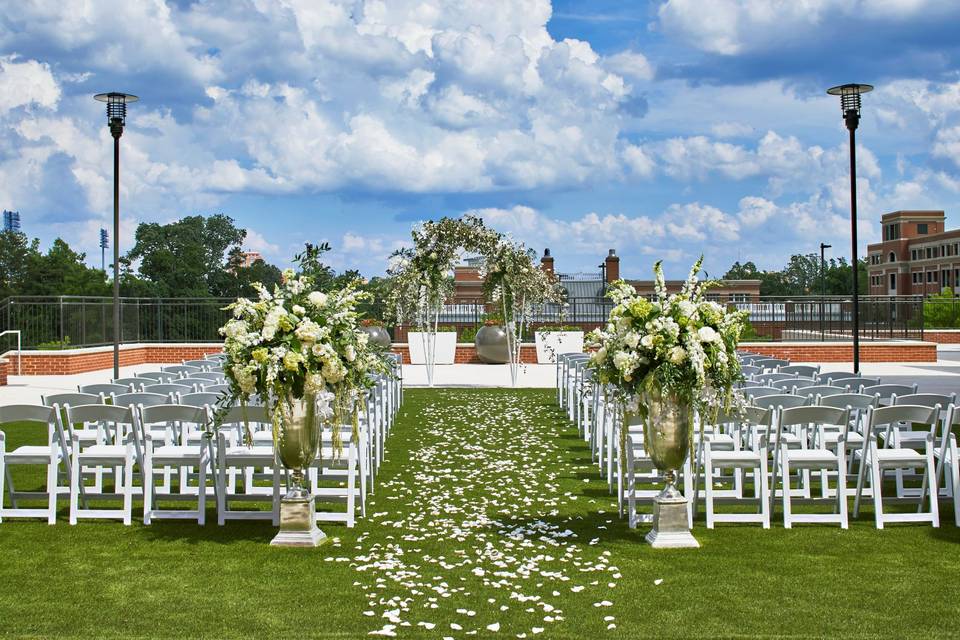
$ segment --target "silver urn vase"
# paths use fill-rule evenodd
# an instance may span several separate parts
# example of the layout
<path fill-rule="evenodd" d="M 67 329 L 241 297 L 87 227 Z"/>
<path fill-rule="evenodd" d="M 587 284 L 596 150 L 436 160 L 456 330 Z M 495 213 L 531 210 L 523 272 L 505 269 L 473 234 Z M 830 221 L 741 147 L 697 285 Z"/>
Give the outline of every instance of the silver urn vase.
<path fill-rule="evenodd" d="M 475 343 L 477 356 L 483 363 L 494 364 L 503 364 L 511 362 L 506 331 L 502 326 L 484 325 L 476 332 Z"/>
<path fill-rule="evenodd" d="M 321 447 L 322 425 L 317 409 L 316 395 L 306 394 L 303 398 L 286 397 L 278 399 L 273 407 L 274 441 L 278 458 L 288 473 L 288 489 L 280 504 L 280 531 L 270 543 L 275 546 L 315 547 L 326 541 L 326 536 L 316 525 L 313 500 L 309 488 L 305 486 L 306 473 Z"/>
<path fill-rule="evenodd" d="M 391 347 L 392 341 L 389 333 L 384 327 L 375 325 L 361 326 L 361 328 L 369 337 L 369 343 L 385 348 Z"/>
<path fill-rule="evenodd" d="M 654 500 L 653 529 L 646 536 L 646 541 L 656 548 L 696 548 L 700 546 L 689 529 L 687 499 L 678 489 L 676 485 L 678 470 L 683 466 L 688 454 L 693 426 L 693 409 L 689 402 L 681 402 L 675 394 L 667 393 L 658 386 L 653 386 L 640 396 L 639 413 L 644 423 L 644 447 L 655 466 L 663 473 L 665 486 Z"/>

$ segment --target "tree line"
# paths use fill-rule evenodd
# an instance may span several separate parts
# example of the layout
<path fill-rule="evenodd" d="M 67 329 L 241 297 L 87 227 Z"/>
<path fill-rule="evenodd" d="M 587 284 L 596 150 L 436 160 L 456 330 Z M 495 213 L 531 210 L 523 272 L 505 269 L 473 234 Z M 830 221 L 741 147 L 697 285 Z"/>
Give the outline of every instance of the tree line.
<path fill-rule="evenodd" d="M 834 295 L 850 295 L 852 291 L 852 265 L 843 257 L 826 260 L 822 271 L 819 254 L 793 254 L 786 266 L 780 270 L 761 270 L 751 261 L 745 263 L 735 262 L 723 276 L 723 279 L 751 279 L 760 281 L 760 296 L 769 296 Z M 858 272 L 859 284 L 859 293 L 866 294 L 868 290 L 867 260 L 861 260 Z"/>
<path fill-rule="evenodd" d="M 281 269 L 260 259 L 245 267 L 242 247 L 247 232 L 237 227 L 231 217 L 223 214 L 189 216 L 168 224 L 141 223 L 136 230 L 134 247 L 120 258 L 120 291 L 123 297 L 232 297 L 253 295 L 252 283 L 259 281 L 270 287 L 281 279 Z M 10 296 L 36 295 L 45 296 L 73 295 L 84 296 L 112 296 L 112 263 L 105 270 L 86 265 L 86 253 L 75 251 L 63 238 L 57 238 L 46 252 L 41 251 L 38 239 L 31 240 L 21 231 L 2 231 L 0 235 L 0 300 Z M 360 276 L 355 270 L 339 273 L 321 261 L 321 256 L 331 248 L 326 244 L 308 245 L 304 254 L 309 255 L 312 274 L 321 291 L 334 288 Z"/>

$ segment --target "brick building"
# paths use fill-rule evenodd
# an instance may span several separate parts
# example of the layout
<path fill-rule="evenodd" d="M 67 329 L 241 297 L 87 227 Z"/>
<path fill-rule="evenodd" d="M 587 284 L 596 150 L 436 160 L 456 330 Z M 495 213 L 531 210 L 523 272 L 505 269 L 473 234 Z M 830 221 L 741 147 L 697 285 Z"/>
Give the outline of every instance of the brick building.
<path fill-rule="evenodd" d="M 591 273 L 560 273 L 555 271 L 554 260 L 549 249 L 545 249 L 541 262 L 542 268 L 556 274 L 561 284 L 567 292 L 568 299 L 588 300 L 593 299 L 599 300 L 603 298 L 606 285 L 620 279 L 620 259 L 612 248 L 598 267 L 599 271 Z M 707 297 L 723 303 L 742 303 L 759 301 L 760 280 L 730 280 L 721 282 L 710 290 Z M 482 298 L 482 280 L 479 273 L 478 261 L 468 259 L 464 265 L 457 266 L 454 273 L 455 295 L 455 302 L 472 302 Z M 631 284 L 643 295 L 654 295 L 654 280 L 626 280 Z M 683 284 L 683 280 L 668 280 L 666 284 L 669 292 L 678 291 Z"/>
<path fill-rule="evenodd" d="M 869 295 L 927 295 L 940 292 L 945 287 L 956 289 L 960 279 L 960 229 L 945 231 L 945 211 L 932 210 L 928 211 L 898 211 L 882 215 L 882 242 L 867 245 Z"/>

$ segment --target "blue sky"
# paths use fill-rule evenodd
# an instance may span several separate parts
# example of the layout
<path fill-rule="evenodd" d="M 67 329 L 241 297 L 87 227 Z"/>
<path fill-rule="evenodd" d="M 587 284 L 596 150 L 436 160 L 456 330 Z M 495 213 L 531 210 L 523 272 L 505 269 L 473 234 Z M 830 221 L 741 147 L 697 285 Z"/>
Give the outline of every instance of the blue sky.
<path fill-rule="evenodd" d="M 880 213 L 907 208 L 943 208 L 952 226 L 960 223 L 960 4 L 953 0 L 660 0 L 651 2 L 507 0 L 480 3 L 436 0 L 181 0 L 126 2 L 68 0 L 0 5 L 0 207 L 20 210 L 25 232 L 47 244 L 59 234 L 98 264 L 97 230 L 111 219 L 111 147 L 102 105 L 90 99 L 95 92 L 119 90 L 137 94 L 123 139 L 122 250 L 129 250 L 136 223 L 223 211 L 250 231 L 247 245 L 284 265 L 304 242 L 329 241 L 335 265 L 381 274 L 390 251 L 409 242 L 410 226 L 420 219 L 474 212 L 538 250 L 550 246 L 561 271 L 594 270 L 609 248 L 617 249 L 625 276 L 648 277 L 650 264 L 663 257 L 669 276 L 680 277 L 702 251 L 710 274 L 719 275 L 735 260 L 752 260 L 765 268 L 780 267 L 791 253 L 814 252 L 821 241 L 833 244 L 838 255 L 849 255 L 847 148 L 839 104 L 823 90 L 846 81 L 872 83 L 858 136 L 861 244 L 878 239 Z"/>

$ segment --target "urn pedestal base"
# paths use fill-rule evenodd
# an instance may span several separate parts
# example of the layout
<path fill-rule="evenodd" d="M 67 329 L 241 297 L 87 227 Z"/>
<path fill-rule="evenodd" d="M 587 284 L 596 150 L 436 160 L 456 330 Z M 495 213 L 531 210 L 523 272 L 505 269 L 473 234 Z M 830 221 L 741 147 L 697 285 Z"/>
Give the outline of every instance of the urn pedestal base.
<path fill-rule="evenodd" d="M 670 485 L 654 499 L 653 528 L 644 538 L 653 548 L 699 548 L 699 544 L 688 529 L 687 499 Z"/>
<path fill-rule="evenodd" d="M 280 531 L 271 541 L 271 546 L 299 547 L 317 547 L 327 542 L 327 537 L 316 525 L 313 501 L 311 497 L 293 498 L 286 497 L 281 500 L 280 513 Z"/>

